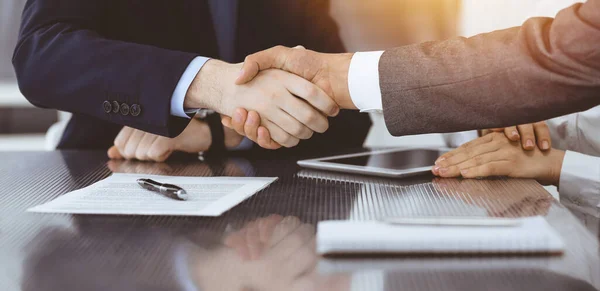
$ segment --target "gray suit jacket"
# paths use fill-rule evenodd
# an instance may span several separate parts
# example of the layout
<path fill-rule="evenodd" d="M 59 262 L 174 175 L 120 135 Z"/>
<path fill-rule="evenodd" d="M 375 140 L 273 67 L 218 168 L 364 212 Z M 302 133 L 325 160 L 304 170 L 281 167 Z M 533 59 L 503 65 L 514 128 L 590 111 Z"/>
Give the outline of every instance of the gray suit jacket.
<path fill-rule="evenodd" d="M 379 66 L 384 114 L 388 129 L 392 135 L 405 135 L 421 133 L 447 132 L 508 126 L 538 121 L 588 109 L 600 103 L 600 0 L 589 0 L 584 4 L 577 4 L 562 11 L 554 18 L 534 18 L 527 21 L 522 26 L 467 38 L 460 38 L 439 42 L 432 42 L 393 49 L 383 53 Z"/>

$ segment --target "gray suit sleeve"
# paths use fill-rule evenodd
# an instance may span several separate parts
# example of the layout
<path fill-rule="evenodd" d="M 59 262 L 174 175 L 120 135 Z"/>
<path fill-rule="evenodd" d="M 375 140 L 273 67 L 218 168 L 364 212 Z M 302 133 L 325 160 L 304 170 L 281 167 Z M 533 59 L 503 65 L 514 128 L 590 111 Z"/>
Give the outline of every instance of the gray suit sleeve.
<path fill-rule="evenodd" d="M 539 121 L 588 109 L 600 103 L 600 0 L 590 0 L 584 4 L 579 3 L 560 12 L 555 18 L 531 18 L 522 26 L 467 38 L 460 38 L 439 42 L 432 42 L 393 49 L 385 52 L 380 60 L 379 69 L 385 120 L 390 133 L 397 136 L 422 133 L 447 132 L 500 127 Z"/>

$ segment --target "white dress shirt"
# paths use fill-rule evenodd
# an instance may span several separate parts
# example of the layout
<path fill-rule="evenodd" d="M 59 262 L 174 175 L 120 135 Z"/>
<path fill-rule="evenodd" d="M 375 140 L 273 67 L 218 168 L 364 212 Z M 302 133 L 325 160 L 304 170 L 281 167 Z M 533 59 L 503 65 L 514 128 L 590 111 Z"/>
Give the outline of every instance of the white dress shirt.
<path fill-rule="evenodd" d="M 562 202 L 571 205 L 588 214 L 600 217 L 600 105 L 587 111 L 556 118 L 547 121 L 552 138 L 553 147 L 567 151 L 564 159 L 560 177 L 559 191 Z"/>

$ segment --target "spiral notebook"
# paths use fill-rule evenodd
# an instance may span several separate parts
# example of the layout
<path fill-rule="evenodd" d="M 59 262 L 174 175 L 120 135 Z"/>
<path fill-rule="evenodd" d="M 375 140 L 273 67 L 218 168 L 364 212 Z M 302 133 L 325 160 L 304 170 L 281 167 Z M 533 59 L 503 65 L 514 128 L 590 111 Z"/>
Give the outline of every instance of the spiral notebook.
<path fill-rule="evenodd" d="M 542 216 L 515 219 L 517 224 L 504 226 L 476 225 L 409 225 L 395 224 L 379 221 L 323 221 L 318 224 L 317 241 L 317 249 L 320 254 L 325 255 L 364 254 L 507 254 L 562 254 L 564 250 L 564 244 L 561 238 Z M 492 220 L 495 218 L 478 218 L 478 220 Z"/>

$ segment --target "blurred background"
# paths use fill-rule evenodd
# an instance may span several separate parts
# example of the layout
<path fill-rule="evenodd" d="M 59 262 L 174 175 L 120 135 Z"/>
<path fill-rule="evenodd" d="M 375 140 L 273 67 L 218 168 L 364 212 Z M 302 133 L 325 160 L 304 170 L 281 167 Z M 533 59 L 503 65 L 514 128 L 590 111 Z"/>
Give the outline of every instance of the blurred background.
<path fill-rule="evenodd" d="M 331 0 L 331 14 L 339 24 L 341 36 L 348 51 L 360 51 L 379 50 L 419 42 L 442 39 L 458 36 L 470 36 L 475 34 L 519 25 L 527 18 L 533 16 L 554 16 L 559 10 L 572 4 L 574 0 L 385 0 Z M 18 90 L 11 62 L 11 58 L 17 37 L 22 9 L 27 0 L 0 0 L 0 150 L 52 150 L 56 143 L 61 126 L 59 120 L 65 121 L 69 116 L 52 110 L 35 108 L 28 103 Z M 402 145 L 421 146 L 440 146 L 444 144 L 441 135 L 437 134 L 394 138 L 388 134 L 381 116 L 372 115 L 374 125 L 365 145 L 371 147 L 381 147 Z"/>

